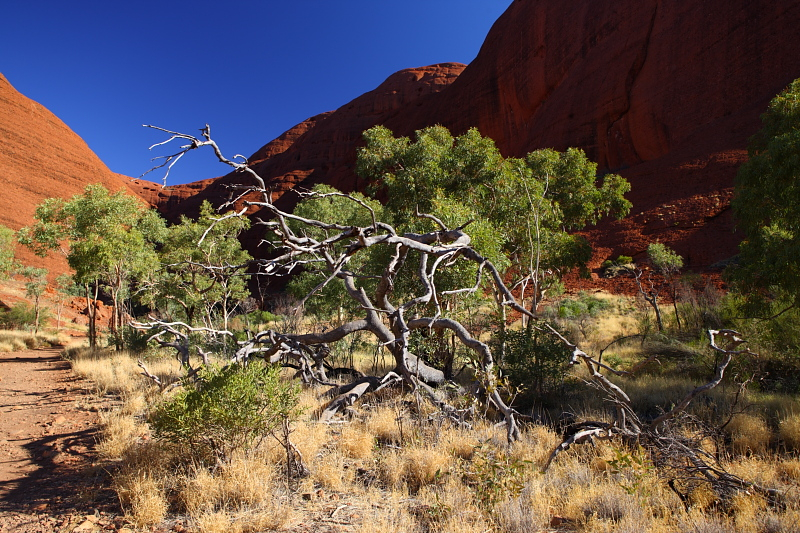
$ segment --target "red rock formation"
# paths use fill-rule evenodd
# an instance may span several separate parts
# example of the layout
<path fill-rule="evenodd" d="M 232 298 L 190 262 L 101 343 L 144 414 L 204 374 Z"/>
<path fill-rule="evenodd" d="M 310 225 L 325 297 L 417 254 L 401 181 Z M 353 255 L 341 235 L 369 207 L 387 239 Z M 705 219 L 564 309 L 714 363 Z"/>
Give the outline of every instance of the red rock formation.
<path fill-rule="evenodd" d="M 571 3 L 523 0 L 514 2 L 493 27 L 478 57 L 448 89 L 418 107 L 402 110 L 384 122 L 404 134 L 427 123 L 439 122 L 460 133 L 473 125 L 492 138 L 506 155 L 520 155 L 539 147 L 583 147 L 602 169 L 618 172 L 632 182 L 633 217 L 622 223 L 605 223 L 588 234 L 610 253 L 637 254 L 656 238 L 672 245 L 695 266 L 707 265 L 736 253 L 736 241 L 728 208 L 735 171 L 746 156 L 747 139 L 760 128 L 759 116 L 771 98 L 800 74 L 800 2 L 737 1 L 677 2 L 648 1 L 634 2 L 588 1 Z"/>
<path fill-rule="evenodd" d="M 33 222 L 35 207 L 45 199 L 56 196 L 66 198 L 82 193 L 87 184 L 100 183 L 110 190 L 124 189 L 134 192 L 129 186 L 130 179 L 112 172 L 106 166 L 91 150 L 82 139 L 47 109 L 17 92 L 4 76 L 0 74 L 0 172 L 0 223 L 16 230 Z M 44 266 L 56 273 L 67 271 L 67 266 L 63 258 L 54 256 L 46 259 L 36 257 L 23 248 L 18 247 L 18 257 L 24 264 Z"/>
<path fill-rule="evenodd" d="M 478 56 L 467 68 L 450 64 L 400 71 L 374 90 L 331 113 L 308 119 L 253 155 L 254 167 L 281 193 L 297 185 L 307 187 L 323 180 L 347 191 L 361 186 L 352 171 L 361 131 L 380 122 L 401 135 L 432 124 L 443 124 L 458 134 L 473 126 L 496 141 L 504 155 L 520 155 L 538 148 L 580 146 L 606 171 L 618 172 L 632 182 L 633 215 L 624 222 L 606 222 L 586 233 L 599 248 L 597 260 L 617 254 L 640 255 L 649 241 L 660 240 L 676 248 L 694 266 L 705 266 L 737 253 L 729 207 L 735 170 L 744 159 L 747 140 L 760 126 L 759 115 L 777 92 L 800 74 L 800 2 L 770 2 L 763 0 L 676 2 L 645 0 L 638 2 L 587 1 L 575 2 L 516 0 L 495 24 Z M 237 179 L 229 174 L 194 196 L 189 190 L 199 185 L 178 186 L 162 205 L 169 211 L 192 211 L 199 199 L 224 196 L 222 185 Z"/>

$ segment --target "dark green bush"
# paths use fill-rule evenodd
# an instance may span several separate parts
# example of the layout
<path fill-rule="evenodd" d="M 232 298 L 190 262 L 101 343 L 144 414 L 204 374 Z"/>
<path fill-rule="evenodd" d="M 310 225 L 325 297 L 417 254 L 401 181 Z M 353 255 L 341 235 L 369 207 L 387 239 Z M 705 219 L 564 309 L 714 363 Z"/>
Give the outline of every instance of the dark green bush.
<path fill-rule="evenodd" d="M 566 298 L 560 301 L 558 305 L 558 309 L 557 313 L 559 318 L 578 318 L 582 316 L 595 316 L 601 311 L 609 307 L 609 303 L 605 300 L 600 299 L 584 293 L 580 293 L 577 299 Z"/>
<path fill-rule="evenodd" d="M 540 396 L 554 392 L 560 387 L 569 369 L 570 352 L 563 344 L 552 336 L 532 327 L 520 330 L 507 331 L 505 335 L 505 362 L 503 366 L 503 371 L 513 385 L 522 389 L 529 394 Z"/>
<path fill-rule="evenodd" d="M 35 307 L 25 302 L 19 302 L 11 308 L 7 310 L 0 310 L 0 326 L 5 329 L 22 329 L 31 328 L 35 325 L 36 319 Z M 42 323 L 48 318 L 49 314 L 46 309 L 40 309 L 40 323 Z"/>
<path fill-rule="evenodd" d="M 255 362 L 246 366 L 235 364 L 222 368 L 209 368 L 201 370 L 198 381 L 186 384 L 184 389 L 158 406 L 149 418 L 156 437 L 190 448 L 191 454 L 200 459 L 211 458 L 221 461 L 229 461 L 235 452 L 251 450 L 266 437 L 274 433 L 286 421 L 291 421 L 299 415 L 298 400 L 299 390 L 296 384 L 281 381 L 279 367 Z"/>
<path fill-rule="evenodd" d="M 256 310 L 246 314 L 248 324 L 249 323 L 255 325 L 268 324 L 266 323 L 277 321 L 280 317 L 277 315 L 265 310 Z"/>

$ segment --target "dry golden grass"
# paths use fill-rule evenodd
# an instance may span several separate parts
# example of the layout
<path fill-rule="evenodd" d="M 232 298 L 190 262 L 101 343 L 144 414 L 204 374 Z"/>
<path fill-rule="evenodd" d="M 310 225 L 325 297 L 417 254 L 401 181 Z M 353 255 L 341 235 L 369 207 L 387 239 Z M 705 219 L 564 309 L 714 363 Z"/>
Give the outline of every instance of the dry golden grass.
<path fill-rule="evenodd" d="M 8 352 L 19 351 L 38 348 L 44 346 L 65 346 L 69 341 L 69 337 L 59 332 L 41 332 L 35 335 L 33 332 L 14 330 L 0 330 L 0 352 Z"/>
<path fill-rule="evenodd" d="M 733 451 L 738 454 L 749 454 L 753 453 L 760 454 L 765 452 L 769 444 L 772 435 L 770 430 L 764 419 L 758 416 L 746 414 L 737 414 L 731 421 L 726 430 L 731 438 Z"/>
<path fill-rule="evenodd" d="M 440 476 L 447 474 L 453 466 L 452 457 L 443 450 L 436 447 L 411 447 L 404 450 L 401 469 L 401 479 L 411 492 L 417 492 L 424 486 L 436 482 Z"/>
<path fill-rule="evenodd" d="M 474 454 L 476 447 L 480 442 L 477 436 L 467 434 L 455 427 L 447 427 L 442 430 L 439 442 L 439 447 L 444 449 L 448 453 L 455 458 L 467 461 L 471 460 Z"/>
<path fill-rule="evenodd" d="M 779 434 L 781 439 L 787 448 L 787 450 L 795 453 L 800 452 L 800 415 L 792 414 L 780 421 L 779 428 Z"/>
<path fill-rule="evenodd" d="M 130 471 L 117 476 L 115 480 L 116 488 L 120 501 L 128 516 L 137 527 L 146 527 L 157 524 L 164 519 L 167 513 L 169 506 L 162 488 L 161 481 L 142 471 Z"/>
<path fill-rule="evenodd" d="M 389 444 L 396 445 L 401 442 L 401 430 L 402 418 L 399 422 L 397 419 L 403 415 L 394 410 L 389 408 L 382 408 L 373 411 L 368 417 L 366 423 L 366 431 L 375 437 L 380 444 Z"/>
<path fill-rule="evenodd" d="M 340 436 L 337 442 L 337 446 L 344 455 L 352 459 L 366 459 L 372 455 L 376 440 L 374 436 L 363 428 L 362 425 L 351 424 L 342 427 Z"/>
<path fill-rule="evenodd" d="M 300 421 L 293 425 L 293 431 L 290 437 L 291 441 L 295 445 L 306 460 L 310 460 L 319 454 L 321 449 L 329 442 L 330 438 L 328 434 L 329 427 L 325 424 L 321 424 L 313 420 L 306 419 Z M 277 446 L 277 442 L 269 442 L 270 448 L 275 450 L 276 457 L 275 461 L 281 460 L 285 453 L 282 447 Z"/>
<path fill-rule="evenodd" d="M 758 533 L 760 528 L 758 526 L 758 517 L 763 515 L 767 509 L 767 502 L 762 496 L 755 494 L 748 494 L 744 492 L 732 496 L 730 506 L 735 518 L 736 530 L 745 533 Z"/>
<path fill-rule="evenodd" d="M 194 523 L 199 533 L 240 533 L 241 530 L 235 525 L 231 516 L 226 510 L 216 511 L 203 512 L 194 516 Z"/>
<path fill-rule="evenodd" d="M 121 459 L 132 447 L 135 447 L 141 438 L 147 435 L 148 427 L 140 422 L 130 414 L 120 411 L 105 412 L 101 415 L 102 437 L 96 448 L 101 457 L 107 460 Z"/>
<path fill-rule="evenodd" d="M 73 370 L 76 374 L 93 382 L 98 394 L 103 395 L 108 394 L 127 395 L 144 391 L 153 392 L 154 388 L 152 383 L 141 375 L 141 370 L 137 365 L 137 360 L 136 356 L 126 351 L 100 350 L 93 351 L 87 348 L 68 350 L 67 358 L 71 361 Z M 147 361 L 147 367 L 150 372 L 160 377 L 165 383 L 177 379 L 181 376 L 181 370 L 179 365 L 173 358 L 163 357 Z"/>
<path fill-rule="evenodd" d="M 406 495 L 395 493 L 375 494 L 380 498 L 369 503 L 368 510 L 360 526 L 356 528 L 356 533 L 414 533 L 423 531 L 408 506 L 404 502 Z"/>
<path fill-rule="evenodd" d="M 430 404 L 392 390 L 369 400 L 369 406 L 356 405 L 354 417 L 329 426 L 314 420 L 313 414 L 325 400 L 318 397 L 319 389 L 307 388 L 299 399 L 306 412 L 292 427 L 291 437 L 312 473 L 306 479 L 285 480 L 285 451 L 277 442 L 267 441 L 257 451 L 220 466 L 204 465 L 188 460 L 188 454 L 152 441 L 142 420 L 161 393 L 141 375 L 132 356 L 123 354 L 75 357 L 76 371 L 95 381 L 98 394 L 117 393 L 123 401 L 117 410 L 104 416 L 104 436 L 99 446 L 104 459 L 118 464 L 115 483 L 126 511 L 137 527 L 148 528 L 174 513 L 186 515 L 193 531 L 247 533 L 270 530 L 285 531 L 297 518 L 309 523 L 313 516 L 328 516 L 339 505 L 331 500 L 302 501 L 300 493 L 316 494 L 319 489 L 358 510 L 349 530 L 369 532 L 489 532 L 522 533 L 554 530 L 620 533 L 648 531 L 654 533 L 752 531 L 781 533 L 797 530 L 799 503 L 791 499 L 784 508 L 769 508 L 760 498 L 743 495 L 732 498 L 725 509 L 718 508 L 718 496 L 702 483 L 689 494 L 694 509 L 687 513 L 680 500 L 644 461 L 641 467 L 621 469 L 612 465 L 617 450 L 643 458 L 641 450 L 627 449 L 619 442 L 600 442 L 593 446 L 575 446 L 561 454 L 545 474 L 540 470 L 561 436 L 541 424 L 525 427 L 520 441 L 508 448 L 504 429 L 484 421 L 473 421 L 472 429 L 457 428 L 449 423 L 431 423 L 414 414 L 432 412 Z M 800 460 L 769 454 L 772 434 L 764 418 L 739 414 L 730 426 L 733 457 L 725 466 L 734 474 L 795 495 L 800 487 Z M 650 410 L 668 406 L 698 384 L 683 378 L 644 376 L 620 381 L 636 403 L 641 402 Z M 758 411 L 783 415 L 769 418 L 780 427 L 780 439 L 788 445 L 794 432 L 791 401 L 772 400 L 775 409 Z M 176 375 L 178 365 L 170 358 L 149 361 L 150 370 L 164 376 Z M 591 394 L 587 394 L 584 415 L 595 420 L 607 417 Z M 485 469 L 492 457 L 498 460 L 497 470 Z M 725 452 L 709 440 L 708 452 Z M 710 398 L 721 406 L 725 396 L 721 393 Z M 346 511 L 336 515 L 346 522 Z"/>
<path fill-rule="evenodd" d="M 326 454 L 323 454 L 315 458 L 311 465 L 313 479 L 322 487 L 332 491 L 346 491 L 348 486 L 352 485 L 355 475 L 354 469 L 347 467 L 348 464 L 347 459 L 343 454 L 337 451 L 333 451 Z"/>
<path fill-rule="evenodd" d="M 777 468 L 778 473 L 782 479 L 788 482 L 800 482 L 800 459 L 788 459 L 778 463 Z"/>

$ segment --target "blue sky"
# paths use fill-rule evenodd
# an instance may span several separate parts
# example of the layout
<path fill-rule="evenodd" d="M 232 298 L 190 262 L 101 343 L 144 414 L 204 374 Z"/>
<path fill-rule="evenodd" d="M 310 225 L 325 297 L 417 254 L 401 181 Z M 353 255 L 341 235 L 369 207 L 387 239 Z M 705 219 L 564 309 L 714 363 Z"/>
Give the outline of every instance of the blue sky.
<path fill-rule="evenodd" d="M 296 123 L 318 113 L 334 109 L 374 88 L 396 70 L 449 61 L 469 63 L 477 54 L 492 24 L 510 4 L 512 0 L 408 0 L 397 2 L 350 0 L 173 1 L 27 1 L 6 1 L 0 11 L 0 70 L 17 90 L 48 108 L 85 140 L 93 151 L 115 172 L 136 177 L 151 167 L 148 146 L 164 138 L 140 126 L 146 122 L 181 131 L 195 132 L 207 122 L 225 153 L 249 155 Z M 169 185 L 218 176 L 227 171 L 209 152 L 190 154 L 172 170 Z M 149 179 L 160 182 L 163 174 L 148 174 Z"/>

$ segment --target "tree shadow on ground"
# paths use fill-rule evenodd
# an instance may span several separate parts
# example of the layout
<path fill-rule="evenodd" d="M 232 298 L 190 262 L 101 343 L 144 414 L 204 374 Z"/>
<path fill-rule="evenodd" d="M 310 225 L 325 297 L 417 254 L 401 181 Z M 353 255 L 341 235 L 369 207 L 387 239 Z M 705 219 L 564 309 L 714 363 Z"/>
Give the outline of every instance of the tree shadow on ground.
<path fill-rule="evenodd" d="M 86 452 L 93 449 L 97 436 L 97 429 L 92 427 L 72 432 L 47 435 L 32 441 L 24 446 L 36 466 L 35 470 L 19 477 L 0 484 L 0 490 L 6 493 L 0 498 L 0 510 L 21 512 L 33 510 L 43 510 L 56 511 L 60 510 L 85 511 L 96 509 L 107 511 L 119 511 L 119 503 L 115 494 L 111 488 L 111 480 L 107 471 L 101 467 L 95 466 Z"/>

